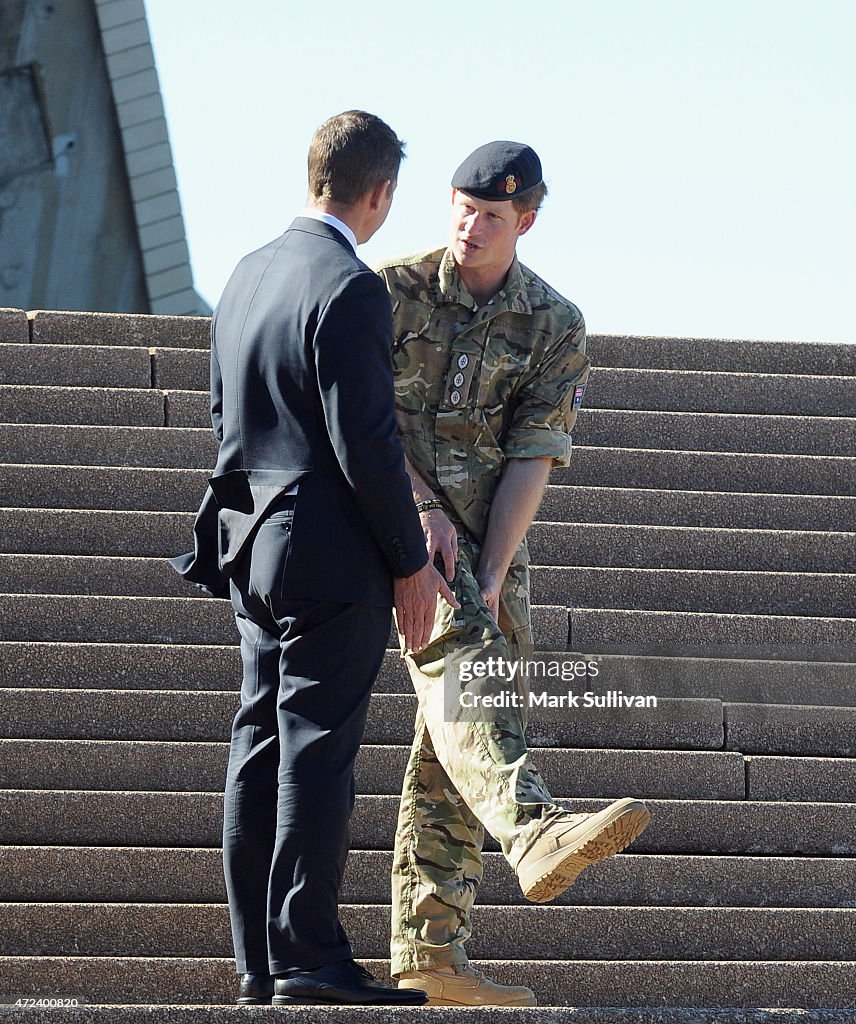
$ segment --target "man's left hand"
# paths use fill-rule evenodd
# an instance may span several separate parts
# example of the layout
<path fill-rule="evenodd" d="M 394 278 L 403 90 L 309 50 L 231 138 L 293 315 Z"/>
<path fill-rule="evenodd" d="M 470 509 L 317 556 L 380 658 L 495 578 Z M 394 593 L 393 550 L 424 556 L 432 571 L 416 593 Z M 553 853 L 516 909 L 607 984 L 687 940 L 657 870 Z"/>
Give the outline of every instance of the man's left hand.
<path fill-rule="evenodd" d="M 458 552 L 457 532 L 454 526 L 444 512 L 438 509 L 432 509 L 419 514 L 428 551 L 429 561 L 433 564 L 435 555 L 439 553 L 442 557 L 445 577 L 450 584 L 454 578 Z"/>

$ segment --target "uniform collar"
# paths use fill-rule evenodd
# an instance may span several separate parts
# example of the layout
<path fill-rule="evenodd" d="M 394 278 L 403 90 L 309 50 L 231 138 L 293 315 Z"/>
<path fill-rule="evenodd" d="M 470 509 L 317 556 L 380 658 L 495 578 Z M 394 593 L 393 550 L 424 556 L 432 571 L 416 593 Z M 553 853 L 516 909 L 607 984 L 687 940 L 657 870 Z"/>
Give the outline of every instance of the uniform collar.
<path fill-rule="evenodd" d="M 516 254 L 509 270 L 504 288 L 492 298 L 488 306 L 497 312 L 509 311 L 531 315 L 532 310 L 525 281 L 520 263 Z M 442 301 L 454 304 L 460 304 L 474 311 L 478 308 L 472 296 L 459 275 L 452 251 L 447 248 L 442 255 L 438 270 L 439 291 Z"/>

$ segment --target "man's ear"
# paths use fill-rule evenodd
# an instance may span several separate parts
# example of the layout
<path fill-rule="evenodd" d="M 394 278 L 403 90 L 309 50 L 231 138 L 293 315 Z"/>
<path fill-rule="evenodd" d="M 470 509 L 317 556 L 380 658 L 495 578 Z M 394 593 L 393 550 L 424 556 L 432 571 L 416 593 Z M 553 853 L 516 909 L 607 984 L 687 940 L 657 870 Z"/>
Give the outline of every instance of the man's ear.
<path fill-rule="evenodd" d="M 383 201 L 389 194 L 389 190 L 392 185 L 391 179 L 387 179 L 377 183 L 372 190 L 370 198 L 370 207 L 373 211 L 379 209 Z"/>
<path fill-rule="evenodd" d="M 537 211 L 531 210 L 522 214 L 519 219 L 517 230 L 517 236 L 519 237 L 526 233 L 533 225 L 537 216 Z"/>

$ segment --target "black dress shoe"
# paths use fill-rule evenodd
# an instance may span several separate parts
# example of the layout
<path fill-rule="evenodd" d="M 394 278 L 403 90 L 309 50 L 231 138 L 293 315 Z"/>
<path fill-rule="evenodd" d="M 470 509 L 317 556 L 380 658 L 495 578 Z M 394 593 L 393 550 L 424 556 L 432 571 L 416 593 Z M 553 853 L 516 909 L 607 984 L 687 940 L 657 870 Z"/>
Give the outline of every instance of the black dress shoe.
<path fill-rule="evenodd" d="M 272 1005 L 278 1006 L 300 1004 L 385 1005 L 424 1005 L 427 1001 L 427 993 L 418 989 L 402 989 L 382 985 L 364 968 L 351 960 L 328 965 L 312 971 L 296 972 L 286 977 L 276 977 Z"/>
<path fill-rule="evenodd" d="M 238 1005 L 270 1005 L 274 989 L 274 978 L 269 974 L 244 973 L 240 979 L 238 997 L 236 1001 Z"/>

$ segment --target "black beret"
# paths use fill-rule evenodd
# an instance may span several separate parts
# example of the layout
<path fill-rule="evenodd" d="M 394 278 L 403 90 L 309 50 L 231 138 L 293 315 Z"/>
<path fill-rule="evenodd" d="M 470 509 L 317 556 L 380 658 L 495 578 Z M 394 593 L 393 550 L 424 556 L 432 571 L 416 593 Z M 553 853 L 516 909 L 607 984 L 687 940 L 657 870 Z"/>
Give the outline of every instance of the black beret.
<path fill-rule="evenodd" d="M 453 187 L 479 199 L 497 201 L 514 199 L 525 195 L 541 183 L 542 179 L 541 163 L 535 151 L 527 145 L 509 141 L 497 141 L 481 146 L 468 156 L 454 173 L 451 183 Z"/>

